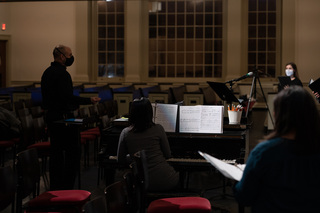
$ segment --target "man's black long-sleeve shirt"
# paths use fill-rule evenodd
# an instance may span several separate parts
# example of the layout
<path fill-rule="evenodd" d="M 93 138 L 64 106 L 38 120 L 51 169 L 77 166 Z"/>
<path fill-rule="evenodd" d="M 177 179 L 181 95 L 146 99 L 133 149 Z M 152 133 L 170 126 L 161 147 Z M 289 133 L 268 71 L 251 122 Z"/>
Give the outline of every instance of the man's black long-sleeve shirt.
<path fill-rule="evenodd" d="M 50 67 L 47 68 L 44 72 L 41 79 L 41 88 L 43 103 L 43 109 L 59 114 L 63 114 L 68 113 L 77 109 L 80 104 L 90 104 L 91 102 L 90 98 L 85 98 L 73 95 L 73 85 L 71 77 L 69 73 L 67 72 L 66 67 L 57 62 L 52 62 Z"/>

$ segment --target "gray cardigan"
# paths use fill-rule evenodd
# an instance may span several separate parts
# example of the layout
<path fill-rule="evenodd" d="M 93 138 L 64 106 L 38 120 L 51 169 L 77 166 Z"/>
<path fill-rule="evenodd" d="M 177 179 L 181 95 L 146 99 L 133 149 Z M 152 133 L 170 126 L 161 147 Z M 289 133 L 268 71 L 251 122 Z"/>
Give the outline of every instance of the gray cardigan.
<path fill-rule="evenodd" d="M 133 127 L 128 127 L 124 129 L 121 133 L 119 140 L 118 151 L 118 162 L 123 164 L 126 163 L 126 155 L 128 154 L 132 155 L 137 152 L 142 150 L 146 151 L 148 167 L 149 177 L 149 191 L 166 191 L 170 190 L 174 188 L 178 185 L 179 179 L 179 175 L 174 169 L 166 160 L 166 159 L 171 157 L 171 152 L 168 140 L 165 132 L 162 126 L 157 124 L 141 132 L 136 132 L 130 131 Z"/>

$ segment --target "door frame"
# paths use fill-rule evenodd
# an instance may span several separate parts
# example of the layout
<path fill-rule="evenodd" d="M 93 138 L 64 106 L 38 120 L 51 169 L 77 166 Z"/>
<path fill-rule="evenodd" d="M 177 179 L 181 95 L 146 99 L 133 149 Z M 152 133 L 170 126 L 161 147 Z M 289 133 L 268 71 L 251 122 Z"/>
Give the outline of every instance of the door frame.
<path fill-rule="evenodd" d="M 11 36 L 9 35 L 4 35 L 0 34 L 0 40 L 5 41 L 6 41 L 6 87 L 12 86 L 11 85 L 11 62 L 10 64 L 11 58 Z"/>

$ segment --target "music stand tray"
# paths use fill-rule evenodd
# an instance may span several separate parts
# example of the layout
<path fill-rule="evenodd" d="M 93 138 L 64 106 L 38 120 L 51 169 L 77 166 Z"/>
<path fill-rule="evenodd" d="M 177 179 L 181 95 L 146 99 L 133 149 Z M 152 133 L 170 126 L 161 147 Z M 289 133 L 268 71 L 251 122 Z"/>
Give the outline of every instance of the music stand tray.
<path fill-rule="evenodd" d="M 228 88 L 225 84 L 226 83 L 214 82 L 207 81 L 207 82 L 209 85 L 216 93 L 220 98 L 221 99 L 225 101 L 230 103 L 232 102 L 236 102 L 240 103 L 240 102 Z"/>

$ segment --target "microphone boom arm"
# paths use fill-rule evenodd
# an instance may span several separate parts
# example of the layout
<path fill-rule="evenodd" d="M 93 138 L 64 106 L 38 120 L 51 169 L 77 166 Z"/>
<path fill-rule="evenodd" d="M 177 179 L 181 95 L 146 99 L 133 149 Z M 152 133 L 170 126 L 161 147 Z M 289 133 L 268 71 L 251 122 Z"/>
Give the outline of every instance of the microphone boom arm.
<path fill-rule="evenodd" d="M 250 72 L 238 78 L 230 80 L 224 83 L 230 83 L 239 81 L 244 79 L 253 75 L 253 72 Z"/>

